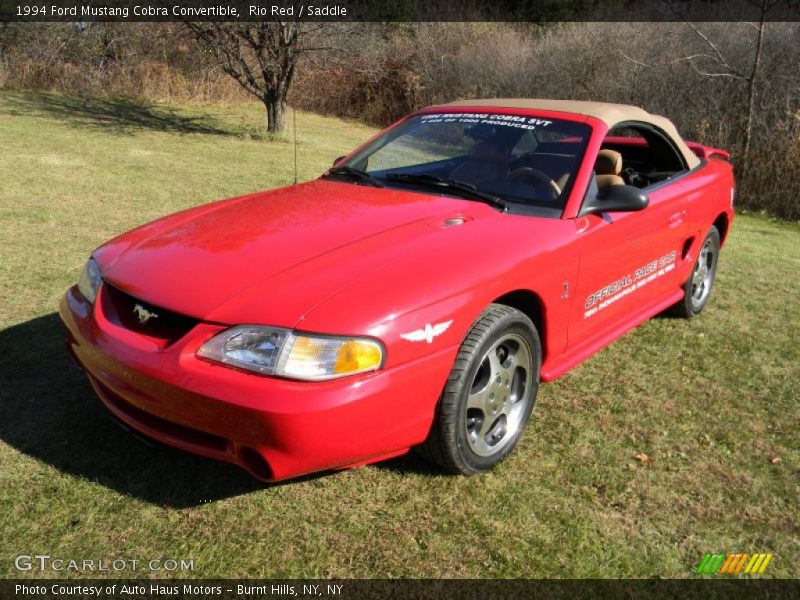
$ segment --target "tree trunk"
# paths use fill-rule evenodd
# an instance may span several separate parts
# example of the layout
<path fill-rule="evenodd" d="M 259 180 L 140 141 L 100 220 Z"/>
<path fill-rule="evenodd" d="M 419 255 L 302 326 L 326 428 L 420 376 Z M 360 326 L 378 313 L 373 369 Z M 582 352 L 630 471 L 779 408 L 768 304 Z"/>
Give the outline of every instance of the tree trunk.
<path fill-rule="evenodd" d="M 268 133 L 279 133 L 283 131 L 285 124 L 286 102 L 284 98 L 267 97 L 264 101 L 267 113 L 267 129 Z"/>
<path fill-rule="evenodd" d="M 749 154 L 751 145 L 753 124 L 755 108 L 756 84 L 761 57 L 764 33 L 766 23 L 765 18 L 767 10 L 767 4 L 766 0 L 762 0 L 760 21 L 758 28 L 758 33 L 753 63 L 750 75 L 748 79 L 748 104 L 746 117 L 744 147 L 743 148 L 743 179 L 748 168 L 749 162 Z"/>

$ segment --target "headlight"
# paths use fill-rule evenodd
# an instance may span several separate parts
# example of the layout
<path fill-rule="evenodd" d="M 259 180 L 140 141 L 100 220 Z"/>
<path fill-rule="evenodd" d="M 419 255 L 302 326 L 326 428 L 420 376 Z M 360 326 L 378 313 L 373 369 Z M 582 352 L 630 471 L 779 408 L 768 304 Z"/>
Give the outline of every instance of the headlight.
<path fill-rule="evenodd" d="M 90 258 L 85 265 L 78 282 L 78 288 L 81 293 L 89 302 L 93 304 L 96 298 L 97 292 L 102 280 L 100 270 L 93 258 Z"/>
<path fill-rule="evenodd" d="M 205 343 L 197 352 L 198 356 L 216 362 L 263 374 L 315 381 L 332 379 L 379 369 L 383 363 L 383 347 L 379 342 L 369 339 L 325 336 L 297 333 L 286 329 L 261 326 L 237 326 L 222 332 Z"/>

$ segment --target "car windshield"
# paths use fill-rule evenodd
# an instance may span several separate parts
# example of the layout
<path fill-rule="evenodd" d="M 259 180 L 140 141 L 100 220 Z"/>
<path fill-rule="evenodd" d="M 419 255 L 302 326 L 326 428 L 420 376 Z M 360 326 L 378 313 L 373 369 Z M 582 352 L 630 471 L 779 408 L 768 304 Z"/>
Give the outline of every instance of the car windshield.
<path fill-rule="evenodd" d="M 474 113 L 433 113 L 414 116 L 378 138 L 333 170 L 332 176 L 347 177 L 354 182 L 447 194 L 480 201 L 499 199 L 497 206 L 507 206 L 509 211 L 554 216 L 560 216 L 590 133 L 590 127 L 583 123 L 526 115 Z"/>

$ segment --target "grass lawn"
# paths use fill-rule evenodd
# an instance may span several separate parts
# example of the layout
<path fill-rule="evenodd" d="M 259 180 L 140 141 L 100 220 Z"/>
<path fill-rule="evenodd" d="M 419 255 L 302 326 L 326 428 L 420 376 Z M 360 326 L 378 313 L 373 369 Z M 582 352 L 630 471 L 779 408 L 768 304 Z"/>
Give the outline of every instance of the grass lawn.
<path fill-rule="evenodd" d="M 800 577 L 800 426 L 797 403 L 800 391 L 800 226 L 739 215 L 724 251 L 712 300 L 703 315 L 692 322 L 656 317 L 556 382 L 542 387 L 531 424 L 517 451 L 494 472 L 471 478 L 443 476 L 412 455 L 377 465 L 270 486 L 259 483 L 235 467 L 164 448 L 149 448 L 117 428 L 67 357 L 55 311 L 60 295 L 75 282 L 89 252 L 111 236 L 161 215 L 219 198 L 292 183 L 292 144 L 254 135 L 264 118 L 261 106 L 178 108 L 87 100 L 0 90 L 0 533 L 0 577 L 20 576 L 12 564 L 15 555 L 41 553 L 62 558 L 193 558 L 197 577 L 691 577 L 705 552 L 773 552 L 767 576 Z M 298 120 L 300 180 L 310 179 L 373 132 L 360 124 L 302 113 Z"/>

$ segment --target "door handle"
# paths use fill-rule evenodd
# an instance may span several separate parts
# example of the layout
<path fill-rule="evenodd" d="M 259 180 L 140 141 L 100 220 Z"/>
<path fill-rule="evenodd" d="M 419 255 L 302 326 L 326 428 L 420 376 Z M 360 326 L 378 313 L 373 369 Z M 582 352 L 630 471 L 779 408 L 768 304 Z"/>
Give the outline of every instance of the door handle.
<path fill-rule="evenodd" d="M 686 210 L 681 210 L 681 211 L 674 213 L 670 216 L 668 221 L 670 226 L 676 226 L 682 224 L 683 218 L 686 214 Z"/>

